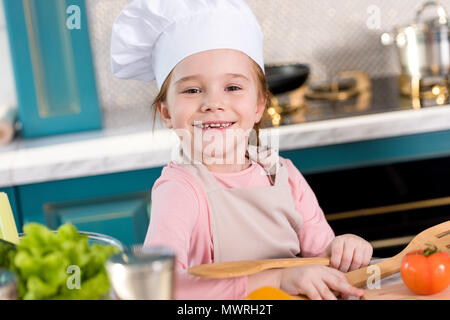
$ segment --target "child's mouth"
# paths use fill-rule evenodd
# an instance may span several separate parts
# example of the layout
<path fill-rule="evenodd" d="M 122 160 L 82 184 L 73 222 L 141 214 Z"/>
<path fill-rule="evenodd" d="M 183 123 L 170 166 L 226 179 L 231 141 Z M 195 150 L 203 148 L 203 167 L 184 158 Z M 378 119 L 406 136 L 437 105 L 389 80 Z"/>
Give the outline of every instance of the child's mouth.
<path fill-rule="evenodd" d="M 192 125 L 203 130 L 225 130 L 233 126 L 236 122 L 231 122 L 222 121 L 218 122 L 206 122 Z"/>

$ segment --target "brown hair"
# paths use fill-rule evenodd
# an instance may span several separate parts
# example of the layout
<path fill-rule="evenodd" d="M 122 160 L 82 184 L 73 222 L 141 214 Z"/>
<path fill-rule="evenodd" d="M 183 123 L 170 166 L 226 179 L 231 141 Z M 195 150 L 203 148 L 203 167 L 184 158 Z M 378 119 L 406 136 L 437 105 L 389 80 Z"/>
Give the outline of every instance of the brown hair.
<path fill-rule="evenodd" d="M 266 98 L 265 110 L 270 107 L 272 94 L 270 92 L 266 77 L 264 73 L 261 68 L 254 60 L 250 59 L 253 71 L 255 73 L 258 86 L 258 101 L 261 101 L 261 99 Z M 167 94 L 170 83 L 173 69 L 166 78 L 164 82 L 161 87 L 160 91 L 154 99 L 151 106 L 154 110 L 153 117 L 153 125 L 152 132 L 154 132 L 154 129 L 157 111 L 157 107 L 159 103 L 165 102 L 167 98 Z M 255 123 L 253 128 L 256 134 L 256 146 L 260 145 L 259 135 L 260 123 Z"/>

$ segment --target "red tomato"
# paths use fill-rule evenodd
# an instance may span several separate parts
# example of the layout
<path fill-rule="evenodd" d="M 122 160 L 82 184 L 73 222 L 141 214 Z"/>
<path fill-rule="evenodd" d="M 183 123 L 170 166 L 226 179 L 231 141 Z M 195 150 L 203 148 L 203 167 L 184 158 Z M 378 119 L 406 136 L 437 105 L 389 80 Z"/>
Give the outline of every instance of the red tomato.
<path fill-rule="evenodd" d="M 423 250 L 419 250 L 408 253 L 402 260 L 401 275 L 403 281 L 408 288 L 417 294 L 426 295 L 437 293 L 443 291 L 450 283 L 450 256 L 447 252 L 438 251 L 436 247 Z"/>

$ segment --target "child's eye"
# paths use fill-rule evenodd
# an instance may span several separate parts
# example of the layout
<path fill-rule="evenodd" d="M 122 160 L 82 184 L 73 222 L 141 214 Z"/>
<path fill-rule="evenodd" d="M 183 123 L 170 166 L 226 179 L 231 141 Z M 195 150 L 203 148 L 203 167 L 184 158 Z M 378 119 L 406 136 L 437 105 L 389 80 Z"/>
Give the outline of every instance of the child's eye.
<path fill-rule="evenodd" d="M 191 92 L 197 90 L 198 92 L 198 89 L 189 89 L 187 90 L 186 90 L 182 93 L 197 93 L 195 92 Z"/>
<path fill-rule="evenodd" d="M 199 89 L 191 88 L 193 89 L 188 89 L 184 91 L 183 92 L 183 93 L 194 94 L 194 93 L 198 93 Z M 241 88 L 237 86 L 230 86 L 226 88 L 228 89 L 232 88 L 232 89 L 228 91 L 234 91 L 241 90 Z"/>

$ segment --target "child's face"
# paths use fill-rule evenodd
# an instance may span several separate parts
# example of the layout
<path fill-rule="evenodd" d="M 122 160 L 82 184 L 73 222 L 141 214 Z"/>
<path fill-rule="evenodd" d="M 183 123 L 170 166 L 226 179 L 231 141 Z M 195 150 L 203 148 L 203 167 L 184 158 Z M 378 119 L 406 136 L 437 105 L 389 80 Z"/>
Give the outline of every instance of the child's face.
<path fill-rule="evenodd" d="M 258 87 L 250 58 L 245 54 L 239 51 L 230 49 L 217 49 L 197 53 L 184 59 L 174 68 L 167 94 L 167 100 L 158 108 L 163 119 L 168 128 L 174 129 L 178 132 L 184 131 L 193 137 L 194 131 L 194 122 L 226 121 L 233 124 L 225 129 L 201 129 L 195 127 L 196 134 L 203 133 L 202 146 L 197 148 L 205 155 L 205 148 L 211 150 L 211 146 L 207 147 L 213 140 L 211 136 L 221 137 L 221 139 L 214 139 L 214 144 L 233 133 L 245 131 L 249 132 L 253 127 L 255 123 L 259 122 L 263 114 L 266 100 L 258 97 Z M 236 151 L 236 144 L 247 144 L 248 140 L 241 139 L 233 144 L 227 142 L 213 152 L 213 157 L 218 157 L 222 154 L 232 150 Z M 195 76 L 187 80 L 182 80 L 189 76 Z"/>

